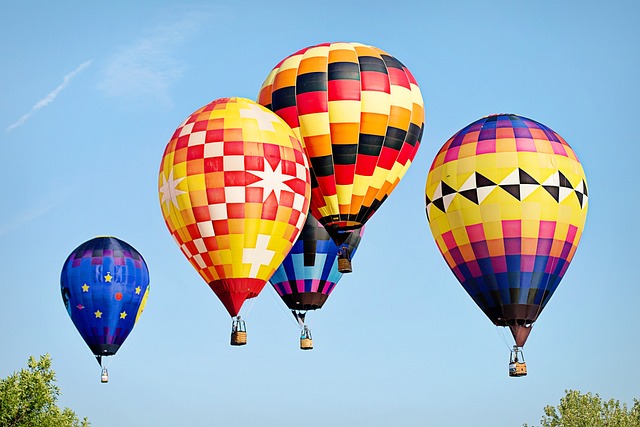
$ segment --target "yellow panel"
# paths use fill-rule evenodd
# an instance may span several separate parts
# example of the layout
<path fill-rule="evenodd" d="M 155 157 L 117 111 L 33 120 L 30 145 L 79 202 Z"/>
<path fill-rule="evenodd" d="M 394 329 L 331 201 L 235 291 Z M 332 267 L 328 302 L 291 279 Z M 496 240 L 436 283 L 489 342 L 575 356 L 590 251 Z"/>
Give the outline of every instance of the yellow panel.
<path fill-rule="evenodd" d="M 413 98 L 411 90 L 407 88 L 401 86 L 395 85 L 391 85 L 391 92 L 390 103 L 391 105 L 401 107 L 410 110 L 413 108 Z"/>
<path fill-rule="evenodd" d="M 353 186 L 351 185 L 336 185 L 336 191 L 339 205 L 350 205 L 351 201 Z"/>
<path fill-rule="evenodd" d="M 523 220 L 521 224 L 521 236 L 524 238 L 528 238 L 537 239 L 539 236 L 539 230 L 540 222 L 539 220 L 540 216 L 535 217 L 535 219 L 527 220 Z"/>
<path fill-rule="evenodd" d="M 452 232 L 455 240 L 458 246 L 471 243 L 470 242 L 464 225 L 462 226 L 453 228 Z"/>
<path fill-rule="evenodd" d="M 382 92 L 376 91 L 361 91 L 362 109 L 363 112 L 377 113 L 379 114 L 388 115 L 390 110 L 390 94 Z"/>
<path fill-rule="evenodd" d="M 356 175 L 354 177 L 354 182 L 352 186 L 352 191 L 354 195 L 365 196 L 366 193 L 369 187 L 370 177 L 366 176 Z"/>
<path fill-rule="evenodd" d="M 360 107 L 361 103 L 357 100 L 343 100 L 339 101 L 328 101 L 329 119 L 332 123 L 359 123 L 360 119 L 361 111 Z"/>
<path fill-rule="evenodd" d="M 527 220 L 531 220 L 537 223 L 541 216 L 541 208 L 540 203 L 534 202 L 535 203 L 527 202 L 520 202 L 520 207 L 522 215 L 522 219 L 526 221 Z M 534 237 L 534 235 L 531 235 L 527 237 Z M 537 235 L 537 229 L 534 234 Z M 545 189 L 541 191 L 546 191 Z"/>
<path fill-rule="evenodd" d="M 309 136 L 326 135 L 330 134 L 329 119 L 328 113 L 315 113 L 299 116 L 300 126 L 301 135 L 305 138 Z"/>
<path fill-rule="evenodd" d="M 503 237 L 502 224 L 499 220 L 487 222 L 486 218 L 483 226 L 486 240 L 497 239 L 502 239 Z"/>

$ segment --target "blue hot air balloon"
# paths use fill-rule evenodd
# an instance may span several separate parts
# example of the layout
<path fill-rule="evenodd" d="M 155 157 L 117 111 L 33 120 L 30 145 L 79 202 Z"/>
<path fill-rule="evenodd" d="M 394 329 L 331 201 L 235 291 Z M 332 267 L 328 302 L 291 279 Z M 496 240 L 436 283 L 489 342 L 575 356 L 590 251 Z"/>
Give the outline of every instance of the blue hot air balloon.
<path fill-rule="evenodd" d="M 127 243 L 114 237 L 97 237 L 82 244 L 73 251 L 65 261 L 61 275 L 61 289 L 63 301 L 71 319 L 82 337 L 102 367 L 102 382 L 108 382 L 108 373 L 102 363 L 102 357 L 115 355 L 133 328 L 144 309 L 149 291 L 149 274 L 147 266 L 141 254 Z"/>
<path fill-rule="evenodd" d="M 302 350 L 308 350 L 313 348 L 310 330 L 304 322 L 307 311 L 321 308 L 343 275 L 338 269 L 339 255 L 351 259 L 355 253 L 364 232 L 364 227 L 352 232 L 346 240 L 339 247 L 335 244 L 326 230 L 312 215 L 308 215 L 303 230 L 289 253 L 270 279 L 271 284 L 299 323 L 302 330 L 300 345 Z"/>

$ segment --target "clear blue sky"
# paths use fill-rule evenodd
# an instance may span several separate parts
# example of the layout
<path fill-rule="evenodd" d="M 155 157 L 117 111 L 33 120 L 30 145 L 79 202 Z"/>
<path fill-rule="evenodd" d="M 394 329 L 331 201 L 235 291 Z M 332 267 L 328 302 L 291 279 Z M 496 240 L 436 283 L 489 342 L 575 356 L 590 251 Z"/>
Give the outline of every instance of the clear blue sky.
<path fill-rule="evenodd" d="M 556 404 L 568 388 L 629 402 L 638 396 L 640 299 L 636 172 L 640 149 L 636 132 L 640 94 L 640 30 L 636 22 L 640 12 L 636 1 L 496 1 L 361 2 L 251 1 L 226 3 L 161 1 L 127 2 L 10 2 L 0 18 L 0 145 L 2 196 L 0 215 L 0 378 L 25 366 L 28 356 L 50 353 L 62 392 L 60 403 L 89 418 L 95 427 L 236 425 L 243 426 L 447 426 L 506 427 L 538 422 L 545 404 Z M 414 74 L 425 98 L 426 126 L 421 149 L 403 181 L 370 222 L 354 263 L 354 273 L 344 277 L 322 310 L 309 316 L 316 348 L 309 353 L 298 350 L 298 329 L 271 287 L 264 288 L 248 315 L 249 345 L 238 348 L 228 346 L 230 321 L 225 309 L 179 251 L 164 224 L 157 195 L 157 176 L 163 151 L 175 128 L 192 112 L 218 97 L 239 96 L 255 99 L 265 76 L 278 61 L 302 47 L 328 41 L 356 41 L 380 47 L 401 60 Z M 424 213 L 424 186 L 429 167 L 440 146 L 459 129 L 482 116 L 502 112 L 519 114 L 540 121 L 562 135 L 576 151 L 588 176 L 590 206 L 582 242 L 560 287 L 540 317 L 525 348 L 530 375 L 516 380 L 507 377 L 507 336 L 495 328 L 460 287 L 435 246 Z M 68 317 L 60 295 L 60 271 L 67 255 L 79 244 L 98 235 L 114 235 L 133 245 L 149 263 L 152 286 L 146 311 L 110 366 L 110 384 L 100 384 L 98 366 Z"/>

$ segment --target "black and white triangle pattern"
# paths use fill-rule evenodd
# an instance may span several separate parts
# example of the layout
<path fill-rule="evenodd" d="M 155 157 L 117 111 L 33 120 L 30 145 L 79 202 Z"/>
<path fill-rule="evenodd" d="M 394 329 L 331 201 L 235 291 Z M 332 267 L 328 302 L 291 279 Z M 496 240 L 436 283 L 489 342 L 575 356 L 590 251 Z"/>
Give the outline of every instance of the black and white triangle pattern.
<path fill-rule="evenodd" d="M 443 212 L 447 211 L 454 197 L 458 194 L 478 205 L 482 203 L 490 193 L 499 188 L 505 191 L 520 201 L 526 199 L 529 195 L 542 186 L 557 202 L 561 202 L 574 193 L 582 209 L 586 206 L 588 198 L 586 182 L 583 180 L 574 188 L 564 174 L 558 171 L 551 175 L 548 179 L 541 183 L 537 182 L 534 178 L 522 169 L 517 168 L 499 183 L 494 182 L 477 172 L 471 175 L 458 191 L 454 189 L 441 180 L 431 200 L 426 196 L 426 210 L 428 219 L 433 206 Z"/>

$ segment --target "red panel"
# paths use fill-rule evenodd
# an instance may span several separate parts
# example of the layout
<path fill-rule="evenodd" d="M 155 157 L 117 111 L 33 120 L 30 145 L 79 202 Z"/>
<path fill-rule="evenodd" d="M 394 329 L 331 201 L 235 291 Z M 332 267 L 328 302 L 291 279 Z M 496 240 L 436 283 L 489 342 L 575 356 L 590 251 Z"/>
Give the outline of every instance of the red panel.
<path fill-rule="evenodd" d="M 226 139 L 228 135 L 227 135 L 230 131 L 229 129 L 225 129 L 225 136 L 224 151 L 223 149 L 224 155 L 244 155 L 244 144 L 241 138 L 236 140 L 230 139 Z"/>
<path fill-rule="evenodd" d="M 250 278 L 231 278 L 227 279 L 222 279 L 214 281 L 209 284 L 210 287 L 222 302 L 229 313 L 232 317 L 237 316 L 244 302 L 248 298 L 255 297 L 263 288 L 266 282 L 262 280 Z"/>
<path fill-rule="evenodd" d="M 192 132 L 205 131 L 207 130 L 207 125 L 208 121 L 206 120 L 202 120 L 204 121 L 196 121 L 192 129 Z"/>
<path fill-rule="evenodd" d="M 377 91 L 381 92 L 390 93 L 390 87 L 389 80 L 387 75 L 383 73 L 370 71 L 361 72 L 361 85 L 363 91 Z"/>
<path fill-rule="evenodd" d="M 214 204 L 225 203 L 225 194 L 224 189 L 225 188 L 222 187 L 218 188 L 209 188 L 206 190 L 207 194 L 207 199 L 209 204 Z"/>
<path fill-rule="evenodd" d="M 187 152 L 187 160 L 202 159 L 204 156 L 204 145 L 196 145 L 198 146 L 194 146 L 188 147 Z"/>
<path fill-rule="evenodd" d="M 219 128 L 218 129 L 214 129 L 208 130 L 205 137 L 205 141 L 208 142 L 218 142 L 223 141 L 224 132 L 223 129 Z"/>
<path fill-rule="evenodd" d="M 209 221 L 210 219 L 208 206 L 197 206 L 192 208 L 195 220 L 198 222 L 202 222 Z"/>
<path fill-rule="evenodd" d="M 297 107 L 294 104 L 294 106 L 283 108 L 275 112 L 291 127 L 294 128 L 300 127 L 299 126 Z"/>
<path fill-rule="evenodd" d="M 391 169 L 395 163 L 399 153 L 397 150 L 387 147 L 383 147 L 380 154 L 378 162 L 378 166 L 379 166 L 387 170 L 391 170 Z"/>
<path fill-rule="evenodd" d="M 227 203 L 227 210 L 228 218 L 231 219 L 243 219 L 245 218 L 245 214 L 244 203 Z"/>
<path fill-rule="evenodd" d="M 324 195 L 327 196 L 336 195 L 336 189 L 333 175 L 325 177 L 316 177 L 320 188 L 322 188 Z M 319 196 L 322 194 L 318 194 Z"/>
<path fill-rule="evenodd" d="M 214 220 L 212 222 L 214 230 L 214 234 L 217 236 L 225 236 L 229 234 L 229 231 L 228 224 L 227 220 Z"/>
<path fill-rule="evenodd" d="M 262 209 L 262 219 L 275 220 L 277 213 L 279 205 L 275 195 L 272 190 L 265 201 L 264 201 Z M 244 215 L 244 208 L 243 210 L 243 217 Z"/>
<path fill-rule="evenodd" d="M 334 174 L 336 178 L 336 185 L 349 185 L 353 184 L 354 180 L 355 165 L 334 165 L 334 170 L 335 170 Z"/>
<path fill-rule="evenodd" d="M 355 174 L 363 176 L 372 176 L 374 172 L 377 163 L 378 157 L 360 154 L 357 158 L 356 165 Z"/>
<path fill-rule="evenodd" d="M 361 100 L 360 93 L 361 95 L 360 81 L 356 80 L 330 80 L 328 83 L 328 101 L 347 100 Z"/>
<path fill-rule="evenodd" d="M 250 175 L 244 171 L 225 171 L 224 174 L 224 186 L 244 186 L 246 181 L 246 175 Z"/>
<path fill-rule="evenodd" d="M 223 165 L 223 157 L 213 157 L 208 158 L 204 158 L 204 172 L 219 172 L 224 170 Z"/>
<path fill-rule="evenodd" d="M 300 116 L 308 114 L 318 113 L 323 112 L 328 112 L 327 92 L 321 91 L 313 92 L 303 93 L 296 96 L 296 100 L 298 109 L 298 113 Z"/>
<path fill-rule="evenodd" d="M 389 67 L 388 70 L 389 76 L 389 80 L 392 85 L 396 85 L 404 87 L 410 90 L 410 83 L 407 76 L 404 71 L 393 67 Z"/>

